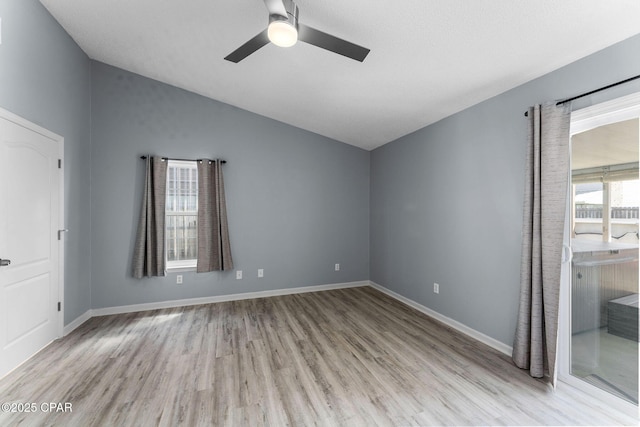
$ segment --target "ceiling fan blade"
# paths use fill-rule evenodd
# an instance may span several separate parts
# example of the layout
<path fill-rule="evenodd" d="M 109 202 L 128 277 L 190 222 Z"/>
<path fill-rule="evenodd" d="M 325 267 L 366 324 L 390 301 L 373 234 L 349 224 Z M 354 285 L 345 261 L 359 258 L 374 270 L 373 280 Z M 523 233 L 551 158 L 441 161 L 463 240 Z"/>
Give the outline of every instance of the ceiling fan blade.
<path fill-rule="evenodd" d="M 298 39 L 300 40 L 313 45 L 361 62 L 363 61 L 371 50 L 352 43 L 328 34 L 321 31 L 299 23 Z"/>
<path fill-rule="evenodd" d="M 270 15 L 279 15 L 285 17 L 287 16 L 287 12 L 283 0 L 264 0 L 265 5 Z"/>
<path fill-rule="evenodd" d="M 269 43 L 268 34 L 266 29 L 251 39 L 234 51 L 225 57 L 224 59 L 232 62 L 237 63 L 244 59 L 262 47 Z"/>

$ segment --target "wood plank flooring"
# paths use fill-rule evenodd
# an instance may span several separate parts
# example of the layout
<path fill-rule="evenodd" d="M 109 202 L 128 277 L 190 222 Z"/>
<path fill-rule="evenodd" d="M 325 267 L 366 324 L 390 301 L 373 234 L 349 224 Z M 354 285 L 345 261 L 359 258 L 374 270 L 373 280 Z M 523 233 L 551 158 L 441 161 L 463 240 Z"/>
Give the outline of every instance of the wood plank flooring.
<path fill-rule="evenodd" d="M 554 392 L 513 365 L 508 357 L 463 335 L 370 287 L 355 288 L 203 305 L 93 318 L 64 338 L 53 343 L 0 382 L 0 402 L 38 404 L 36 413 L 0 413 L 0 425 L 125 426 L 288 426 L 509 425 L 634 425 L 638 420 L 623 416 L 571 389 Z M 39 409 L 44 402 L 72 403 L 72 412 L 45 412 Z"/>

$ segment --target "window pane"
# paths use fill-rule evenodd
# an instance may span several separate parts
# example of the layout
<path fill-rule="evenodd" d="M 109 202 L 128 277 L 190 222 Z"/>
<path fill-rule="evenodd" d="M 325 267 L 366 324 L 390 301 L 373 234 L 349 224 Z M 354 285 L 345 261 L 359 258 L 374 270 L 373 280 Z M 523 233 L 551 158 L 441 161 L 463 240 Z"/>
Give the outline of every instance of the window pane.
<path fill-rule="evenodd" d="M 166 223 L 167 261 L 173 261 L 195 259 L 197 258 L 197 229 L 196 225 L 197 219 L 197 215 L 168 215 Z"/>
<path fill-rule="evenodd" d="M 168 172 L 166 207 L 168 212 L 197 212 L 197 170 L 193 167 L 182 167 L 176 166 L 174 167 L 169 167 Z"/>
<path fill-rule="evenodd" d="M 169 161 L 167 181 L 166 216 L 166 254 L 167 262 L 195 261 L 197 257 L 197 194 L 198 188 L 196 162 Z M 173 263 L 173 267 L 178 266 Z"/>
<path fill-rule="evenodd" d="M 602 241 L 603 195 L 603 184 L 599 182 L 597 183 L 581 183 L 575 185 L 575 196 L 574 200 L 575 210 L 575 216 L 574 231 L 576 239 Z"/>
<path fill-rule="evenodd" d="M 636 180 L 629 180 L 625 181 L 610 182 L 611 200 L 611 234 L 614 241 L 638 244 L 639 227 L 638 229 L 639 219 L 640 193 L 640 181 Z"/>

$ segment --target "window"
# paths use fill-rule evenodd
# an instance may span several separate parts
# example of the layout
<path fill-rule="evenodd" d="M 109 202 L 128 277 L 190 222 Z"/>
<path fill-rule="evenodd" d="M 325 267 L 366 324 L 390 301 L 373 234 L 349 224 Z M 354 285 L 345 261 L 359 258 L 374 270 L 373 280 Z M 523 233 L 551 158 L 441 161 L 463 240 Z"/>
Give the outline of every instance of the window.
<path fill-rule="evenodd" d="M 210 160 L 206 161 L 172 160 L 166 158 L 143 156 L 146 160 L 144 192 L 134 247 L 132 269 L 133 277 L 140 279 L 144 277 L 165 276 L 167 271 L 179 270 L 205 272 L 233 269 L 221 165 L 225 162 L 221 160 Z M 154 185 L 160 179 L 164 186 Z M 199 196 L 204 196 L 204 201 L 198 201 Z M 159 199 L 165 202 L 158 206 Z"/>
<path fill-rule="evenodd" d="M 167 177 L 165 231 L 167 269 L 189 268 L 195 268 L 197 264 L 197 224 L 198 202 L 198 178 L 196 161 L 186 161 L 168 160 Z"/>
<path fill-rule="evenodd" d="M 639 179 L 629 180 L 615 180 L 607 179 L 606 175 L 600 178 L 600 182 L 580 182 L 581 176 L 573 171 L 574 184 L 573 206 L 574 204 L 573 235 L 575 239 L 638 244 L 638 224 L 640 200 L 640 183 Z M 628 171 L 628 175 L 637 177 L 638 173 L 637 163 Z"/>

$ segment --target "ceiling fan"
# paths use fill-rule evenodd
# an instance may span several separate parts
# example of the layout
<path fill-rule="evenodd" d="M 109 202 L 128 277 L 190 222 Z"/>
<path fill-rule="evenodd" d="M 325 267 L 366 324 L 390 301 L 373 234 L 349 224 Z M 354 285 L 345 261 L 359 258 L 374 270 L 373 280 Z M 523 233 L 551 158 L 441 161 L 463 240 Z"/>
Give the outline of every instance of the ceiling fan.
<path fill-rule="evenodd" d="M 366 58 L 370 50 L 300 23 L 298 21 L 299 9 L 293 0 L 263 0 L 269 12 L 269 24 L 267 28 L 224 58 L 224 59 L 235 63 L 239 62 L 270 42 L 281 47 L 291 47 L 299 40 L 361 62 Z"/>

